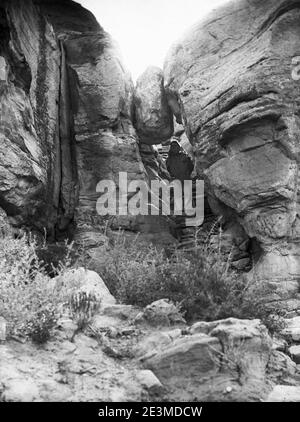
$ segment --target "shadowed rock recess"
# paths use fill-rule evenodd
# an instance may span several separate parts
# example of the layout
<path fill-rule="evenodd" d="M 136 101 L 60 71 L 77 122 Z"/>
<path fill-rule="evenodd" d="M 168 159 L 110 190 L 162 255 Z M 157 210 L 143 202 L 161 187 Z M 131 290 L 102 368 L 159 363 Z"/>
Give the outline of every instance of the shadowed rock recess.
<path fill-rule="evenodd" d="M 12 331 L 6 315 L 0 315 L 0 401 L 183 401 L 300 401 L 300 181 L 299 170 L 300 148 L 300 81 L 292 77 L 294 59 L 300 56 L 300 0 L 240 0 L 227 3 L 196 25 L 171 47 L 162 69 L 150 67 L 139 77 L 135 87 L 122 62 L 118 47 L 90 12 L 72 0 L 0 0 L 0 236 L 11 245 L 3 251 L 0 286 L 4 299 L 12 296 L 16 306 L 14 291 L 20 287 L 14 278 L 26 261 L 24 297 L 26 312 L 35 302 L 27 292 L 39 281 L 47 293 L 67 289 L 69 296 L 58 307 L 61 314 L 42 347 L 37 347 L 27 334 Z M 248 286 L 262 286 L 261 298 L 266 316 L 254 315 L 255 319 L 238 319 L 228 312 L 217 321 L 185 320 L 179 305 L 162 296 L 164 286 L 151 279 L 160 276 L 176 296 L 178 285 L 194 292 L 200 277 L 213 291 L 217 289 L 205 273 L 207 266 L 215 270 L 216 264 L 205 256 L 203 269 L 190 276 L 195 264 L 187 259 L 196 229 L 188 226 L 188 218 L 162 215 L 124 215 L 101 217 L 96 213 L 97 185 L 101 180 L 114 180 L 119 191 L 119 172 L 127 172 L 128 181 L 172 180 L 165 163 L 171 141 L 176 141 L 187 153 L 180 152 L 191 164 L 190 179 L 205 180 L 205 220 L 198 232 L 200 241 L 209 238 L 211 249 L 231 258 L 224 267 Z M 37 259 L 26 239 L 17 237 L 22 231 L 45 234 L 50 246 L 56 246 L 66 239 L 84 243 L 83 262 L 88 254 L 97 272 L 87 268 L 69 268 L 36 275 L 35 267 Z M 162 259 L 141 253 L 124 263 L 117 253 L 111 256 L 111 280 L 106 280 L 110 248 L 120 227 L 131 241 L 137 232 L 148 247 L 151 242 L 162 247 Z M 143 281 L 149 281 L 150 304 L 129 299 L 144 288 Z M 222 308 L 222 291 L 205 306 Z M 10 253 L 23 240 L 24 254 Z M 191 303 L 202 304 L 198 288 Z M 121 264 L 122 274 L 113 271 L 115 261 Z M 34 322 L 43 323 L 40 306 Z M 282 322 L 276 312 L 283 309 L 286 317 Z M 184 271 L 176 256 L 182 252 Z M 268 320 L 270 308 L 278 319 Z M 126 304 L 116 302 L 129 293 Z M 243 295 L 245 284 L 235 289 Z M 38 287 L 33 296 L 42 297 Z M 215 229 L 222 225 L 222 237 Z M 170 266 L 178 272 L 176 281 Z M 120 249 L 127 251 L 125 242 Z"/>

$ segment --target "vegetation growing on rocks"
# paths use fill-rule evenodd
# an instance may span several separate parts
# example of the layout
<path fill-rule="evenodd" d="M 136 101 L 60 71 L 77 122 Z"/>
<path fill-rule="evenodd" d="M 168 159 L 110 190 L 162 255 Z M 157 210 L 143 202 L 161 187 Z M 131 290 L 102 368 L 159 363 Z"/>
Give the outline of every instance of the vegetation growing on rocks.
<path fill-rule="evenodd" d="M 38 343 L 43 343 L 48 340 L 57 321 L 70 294 L 70 286 L 66 286 L 60 283 L 54 283 L 46 273 L 43 262 L 39 260 L 37 253 L 37 243 L 35 239 L 30 236 L 24 235 L 18 238 L 14 238 L 10 233 L 0 239 L 0 315 L 5 318 L 8 324 L 8 334 L 27 337 Z M 61 265 L 57 268 L 57 273 L 63 273 L 67 267 L 62 257 Z"/>
<path fill-rule="evenodd" d="M 214 248 L 208 243 L 196 246 L 187 251 L 178 249 L 170 258 L 165 252 L 150 245 L 141 244 L 137 239 L 129 243 L 121 232 L 106 253 L 102 276 L 109 289 L 119 302 L 143 307 L 160 299 L 168 299 L 175 303 L 189 322 L 198 320 L 211 321 L 228 317 L 245 318 L 261 318 L 272 333 L 284 328 L 281 316 L 265 308 L 257 293 L 258 286 L 246 282 L 230 265 L 230 255 L 224 259 L 220 248 Z M 14 238 L 10 233 L 0 239 L 0 315 L 8 321 L 8 332 L 12 335 L 19 335 L 30 338 L 37 343 L 43 343 L 48 340 L 57 321 L 66 307 L 82 329 L 87 326 L 98 306 L 91 295 L 76 291 L 78 280 L 71 283 L 72 277 L 68 276 L 68 283 L 55 282 L 47 274 L 44 263 L 38 258 L 36 241 L 30 235 Z M 71 268 L 70 247 L 55 269 L 54 274 L 63 275 L 66 270 Z"/>
<path fill-rule="evenodd" d="M 283 319 L 280 314 L 266 308 L 261 299 L 261 285 L 249 282 L 237 272 L 231 268 L 231 260 L 230 255 L 224 257 L 220 247 L 215 248 L 211 245 L 209 240 L 204 244 L 195 246 L 187 251 L 178 249 L 171 257 L 167 257 L 166 253 L 151 246 L 143 246 L 137 239 L 133 242 L 127 242 L 125 237 L 120 235 L 111 248 L 107 256 L 107 261 L 102 275 L 110 290 L 120 302 L 141 306 L 145 306 L 154 301 L 165 298 L 179 304 L 185 316 L 188 321 L 202 320 L 209 321 L 230 317 L 243 318 L 261 318 L 272 333 L 283 328 Z"/>

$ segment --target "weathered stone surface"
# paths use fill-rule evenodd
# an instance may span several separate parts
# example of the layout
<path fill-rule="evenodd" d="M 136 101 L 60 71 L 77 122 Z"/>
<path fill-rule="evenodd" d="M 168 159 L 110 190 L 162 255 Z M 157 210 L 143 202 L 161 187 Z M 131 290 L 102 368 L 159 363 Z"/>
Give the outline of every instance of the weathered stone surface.
<path fill-rule="evenodd" d="M 8 342 L 0 345 L 0 373 L 1 383 L 0 400 L 17 402 L 22 401 L 64 402 L 77 401 L 108 402 L 119 399 L 126 401 L 140 401 L 147 394 L 135 376 L 139 369 L 136 365 L 136 361 L 126 362 L 125 366 L 121 362 L 108 357 L 102 349 L 103 347 L 96 340 L 81 333 L 76 336 L 73 344 L 60 337 L 55 337 L 43 347 L 38 348 L 29 342 L 22 344 L 15 342 Z M 123 342 L 127 341 L 123 337 Z"/>
<path fill-rule="evenodd" d="M 171 331 L 156 332 L 146 336 L 141 340 L 135 350 L 136 355 L 143 360 L 149 357 L 153 356 L 153 354 L 161 350 L 166 346 L 171 344 L 177 338 L 181 337 L 181 329 L 176 329 Z"/>
<path fill-rule="evenodd" d="M 58 333 L 59 337 L 63 339 L 68 341 L 71 340 L 74 334 L 78 327 L 76 323 L 72 320 L 68 318 L 60 318 L 57 323 L 57 326 L 59 330 Z"/>
<path fill-rule="evenodd" d="M 121 327 L 121 323 L 119 319 L 114 317 L 103 315 L 96 314 L 92 319 L 91 324 L 90 324 L 95 333 L 102 333 L 102 332 L 106 333 L 111 337 L 115 337 L 119 334 L 119 330 Z"/>
<path fill-rule="evenodd" d="M 102 313 L 107 316 L 119 318 L 124 320 L 133 319 L 135 318 L 139 311 L 139 309 L 131 305 L 117 304 L 105 304 L 102 308 Z"/>
<path fill-rule="evenodd" d="M 1 386 L 0 399 L 7 401 L 104 401 L 108 402 L 119 399 L 125 401 L 148 399 L 147 391 L 152 398 L 157 396 L 161 399 L 165 396 L 171 400 L 226 401 L 257 401 L 266 400 L 272 385 L 294 383 L 297 378 L 296 365 L 285 353 L 267 349 L 264 345 L 270 341 L 264 338 L 264 332 L 257 321 L 243 321 L 231 319 L 211 322 L 209 332 L 214 331 L 220 338 L 205 334 L 190 334 L 177 328 L 171 331 L 154 331 L 147 328 L 126 336 L 125 333 L 132 333 L 132 328 L 126 320 L 99 314 L 86 332 L 77 334 L 71 344 L 70 337 L 63 335 L 76 329 L 70 320 L 60 321 L 60 331 L 43 347 L 38 348 L 29 342 L 22 344 L 12 341 L 0 345 L 1 364 L 0 368 Z M 253 366 L 258 372 L 245 371 L 245 362 L 250 362 L 253 351 Z M 141 359 L 135 347 L 136 344 L 144 347 L 144 355 Z M 260 365 L 264 360 L 255 353 L 259 351 L 265 356 L 269 366 Z M 116 336 L 110 336 L 113 331 L 118 332 Z M 146 369 L 140 368 L 143 363 Z"/>
<path fill-rule="evenodd" d="M 200 381 L 201 377 L 207 376 L 217 370 L 217 365 L 212 356 L 213 350 L 221 352 L 221 345 L 217 338 L 208 336 L 203 334 L 197 334 L 193 336 L 176 339 L 171 345 L 164 348 L 154 356 L 144 360 L 144 366 L 152 370 L 163 383 L 166 382 L 171 383 L 170 378 L 179 378 L 184 383 L 191 382 L 192 379 L 197 379 Z"/>
<path fill-rule="evenodd" d="M 112 296 L 101 277 L 95 272 L 81 268 L 76 271 L 76 275 L 75 273 L 73 277 L 82 280 L 82 285 L 80 288 L 81 291 L 95 295 L 98 299 L 100 303 L 105 304 L 116 304 L 116 299 Z"/>
<path fill-rule="evenodd" d="M 286 319 L 286 328 L 282 331 L 282 335 L 288 339 L 286 340 L 292 340 L 298 342 L 300 342 L 300 317 L 293 317 L 295 318 Z"/>
<path fill-rule="evenodd" d="M 162 341 L 148 343 L 148 353 L 141 358 L 145 367 L 152 370 L 162 383 L 167 386 L 172 393 L 172 397 L 188 400 L 195 397 L 200 400 L 231 401 L 256 401 L 266 397 L 268 390 L 266 379 L 269 361 L 272 355 L 272 341 L 266 329 L 259 320 L 241 320 L 230 318 L 229 319 L 204 323 L 196 323 L 186 334 L 175 337 L 172 341 L 169 337 Z"/>
<path fill-rule="evenodd" d="M 300 346 L 298 345 L 294 345 L 289 348 L 289 352 L 292 358 L 296 364 L 300 364 Z"/>
<path fill-rule="evenodd" d="M 167 98 L 164 89 L 163 73 L 162 70 L 156 67 L 150 67 L 138 78 L 134 94 L 134 124 L 140 139 L 142 143 L 150 144 L 158 144 L 170 138 L 173 134 L 173 117 L 167 101 Z"/>
<path fill-rule="evenodd" d="M 0 317 L 0 342 L 6 340 L 7 328 L 7 322 L 1 315 Z"/>
<path fill-rule="evenodd" d="M 66 341 L 61 344 L 61 349 L 62 353 L 67 354 L 67 355 L 72 354 L 76 351 L 77 347 L 75 344 L 69 341 Z"/>
<path fill-rule="evenodd" d="M 86 231 L 95 232 L 95 225 L 103 223 L 97 215 L 96 204 L 99 195 L 96 190 L 98 184 L 102 179 L 114 181 L 118 191 L 119 181 L 119 172 L 127 172 L 129 180 L 146 180 L 146 173 L 138 150 L 137 139 L 131 121 L 133 87 L 130 76 L 122 65 L 120 52 L 111 38 L 100 26 L 92 15 L 80 6 L 66 1 L 56 8 L 52 2 L 43 2 L 43 10 L 47 15 L 62 43 L 67 73 L 65 101 L 61 108 L 64 113 L 61 130 L 63 134 L 62 141 L 65 141 L 63 152 L 69 161 L 61 189 L 63 194 L 66 224 L 75 216 L 78 229 L 76 233 L 76 241 L 80 242 L 84 240 Z M 130 219 L 124 218 L 124 228 L 130 228 Z M 64 14 L 68 15 L 67 20 L 62 19 Z"/>
<path fill-rule="evenodd" d="M 277 350 L 273 350 L 270 357 L 267 368 L 267 376 L 274 386 L 274 384 L 283 384 L 295 383 L 294 377 L 296 373 L 296 363 L 286 354 L 282 352 Z"/>
<path fill-rule="evenodd" d="M 1 116 L 0 129 L 1 146 L 0 157 L 0 204 L 10 218 L 10 222 L 17 226 L 26 225 L 40 229 L 44 226 L 51 231 L 56 221 L 59 198 L 60 168 L 58 124 L 59 78 L 60 54 L 59 47 L 51 26 L 37 10 L 30 1 L 26 2 L 15 0 L 11 2 L 1 2 L 0 8 L 1 22 L 1 33 L 0 54 L 6 65 L 6 77 L 0 81 L 0 112 Z"/>
<path fill-rule="evenodd" d="M 196 334 L 201 333 L 208 334 L 211 329 L 212 325 L 211 323 L 203 321 L 200 321 L 195 323 L 190 327 L 189 332 L 191 334 Z"/>
<path fill-rule="evenodd" d="M 209 334 L 215 335 L 216 334 L 220 337 L 228 339 L 246 339 L 252 338 L 256 336 L 267 335 L 267 331 L 266 329 L 259 319 L 247 320 L 249 319 L 226 318 L 228 319 L 214 321 L 210 322 L 210 329 Z"/>
<path fill-rule="evenodd" d="M 31 402 L 36 401 L 39 397 L 39 391 L 35 383 L 31 381 L 27 381 L 26 379 L 21 379 L 17 380 L 13 380 L 9 382 L 5 385 L 5 391 L 2 395 L 2 400 L 6 402 Z"/>
<path fill-rule="evenodd" d="M 250 263 L 251 257 L 248 250 L 250 242 L 248 236 L 242 226 L 238 222 L 224 224 L 224 228 L 222 232 L 216 235 L 211 235 L 209 241 L 212 248 L 219 251 L 224 255 L 224 259 L 228 259 L 228 256 L 230 256 L 232 267 L 238 270 L 245 270 L 246 268 L 250 269 L 251 267 Z"/>
<path fill-rule="evenodd" d="M 132 108 L 133 86 L 130 75 L 123 66 L 118 48 L 109 35 L 104 31 L 90 12 L 71 0 L 29 0 L 25 3 L 19 0 L 7 1 L 2 0 L 0 8 L 1 21 L 0 66 L 0 105 L 1 117 L 0 134 L 2 147 L 0 153 L 0 206 L 8 216 L 10 223 L 18 227 L 25 225 L 43 232 L 45 227 L 52 238 L 75 237 L 77 243 L 88 242 L 86 247 L 95 249 L 102 246 L 101 232 L 97 228 L 106 223 L 107 218 L 99 217 L 95 206 L 101 193 L 97 191 L 97 184 L 103 179 L 116 182 L 116 192 L 119 188 L 119 172 L 127 172 L 128 182 L 135 180 L 149 181 L 139 152 L 137 136 L 132 124 Z M 120 223 L 117 216 L 111 223 L 116 228 L 150 233 L 160 231 L 169 234 L 169 228 L 155 223 L 144 216 L 122 216 Z"/>
<path fill-rule="evenodd" d="M 186 323 L 181 313 L 179 308 L 175 304 L 170 301 L 166 299 L 160 299 L 146 306 L 140 315 L 137 315 L 136 322 L 141 321 L 145 321 L 152 325 L 162 325 L 169 326 L 173 324 Z"/>
<path fill-rule="evenodd" d="M 237 260 L 233 262 L 232 261 L 232 266 L 239 271 L 244 270 L 250 266 L 250 258 L 244 258 Z"/>
<path fill-rule="evenodd" d="M 283 338 L 274 336 L 273 339 L 273 343 L 272 348 L 273 350 L 277 350 L 283 352 L 287 349 L 287 345 L 288 343 Z"/>
<path fill-rule="evenodd" d="M 137 373 L 137 379 L 141 384 L 144 388 L 148 390 L 150 394 L 154 394 L 157 395 L 161 394 L 164 390 L 163 386 L 158 379 L 153 373 L 152 371 L 148 370 L 142 370 Z"/>
<path fill-rule="evenodd" d="M 77 211 L 79 221 L 86 224 L 87 215 L 96 215 L 96 201 L 99 196 L 96 192 L 97 183 L 104 179 L 113 181 L 119 186 L 119 171 L 127 172 L 130 180 L 145 180 L 144 169 L 138 151 L 136 138 L 129 119 L 130 96 L 130 85 L 119 62 L 118 56 L 114 49 L 108 36 L 103 37 L 98 34 L 87 37 L 83 34 L 80 38 L 71 39 L 66 42 L 66 48 L 74 80 L 77 81 L 74 87 L 77 107 L 74 117 L 74 124 L 77 161 L 77 168 L 79 180 L 79 205 Z M 123 109 L 118 108 L 120 104 L 124 104 Z"/>
<path fill-rule="evenodd" d="M 240 353 L 243 357 L 239 364 L 242 382 L 249 383 L 253 386 L 264 381 L 265 373 L 269 358 L 272 345 L 272 342 L 265 327 L 261 324 L 260 320 L 239 320 L 234 318 L 230 318 L 223 321 L 219 321 L 209 334 L 218 338 L 229 350 L 231 354 L 233 349 L 237 347 Z"/>
<path fill-rule="evenodd" d="M 158 180 L 156 179 L 170 180 L 170 175 L 166 167 L 165 161 L 162 159 L 155 146 L 151 145 L 148 145 L 144 143 L 140 143 L 139 148 L 142 160 L 150 180 Z"/>
<path fill-rule="evenodd" d="M 84 292 L 88 295 L 90 294 L 97 299 L 102 306 L 107 305 L 112 305 L 116 303 L 115 298 L 111 294 L 108 289 L 101 277 L 95 272 L 90 270 L 87 270 L 81 267 L 81 268 L 70 270 L 52 280 L 53 283 L 60 283 L 67 287 L 70 286 L 70 288 L 76 288 L 80 291 Z"/>
<path fill-rule="evenodd" d="M 300 402 L 300 387 L 283 385 L 276 385 L 268 397 L 267 402 Z"/>
<path fill-rule="evenodd" d="M 228 221 L 239 221 L 249 237 L 258 240 L 258 253 L 254 260 L 257 264 L 251 276 L 262 281 L 269 280 L 278 283 L 298 280 L 300 275 L 299 222 L 299 134 L 300 130 L 299 109 L 300 84 L 291 77 L 292 58 L 299 55 L 300 19 L 299 3 L 291 0 L 272 1 L 241 0 L 236 3 L 231 2 L 216 10 L 205 20 L 194 26 L 170 51 L 164 66 L 164 84 L 170 100 L 178 103 L 172 108 L 178 119 L 184 119 L 187 134 L 194 147 L 199 178 L 205 176 L 208 198 L 219 203 L 219 213 L 225 216 Z"/>
<path fill-rule="evenodd" d="M 177 138 L 181 146 L 188 155 L 192 158 L 194 158 L 193 149 L 193 147 L 188 138 L 185 132 L 181 134 L 179 138 Z M 171 139 L 176 139 L 175 137 Z"/>
<path fill-rule="evenodd" d="M 70 0 L 34 0 L 34 1 L 47 17 L 54 27 L 56 32 L 63 37 L 66 33 L 70 34 L 78 32 L 94 32 L 99 31 L 102 29 L 93 14 L 78 3 Z"/>

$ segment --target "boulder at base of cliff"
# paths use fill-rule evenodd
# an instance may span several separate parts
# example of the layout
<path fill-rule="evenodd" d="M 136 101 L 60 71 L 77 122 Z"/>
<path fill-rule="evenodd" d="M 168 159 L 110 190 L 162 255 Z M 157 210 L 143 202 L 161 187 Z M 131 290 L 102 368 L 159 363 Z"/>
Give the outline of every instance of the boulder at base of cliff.
<path fill-rule="evenodd" d="M 162 342 L 160 346 L 156 343 L 153 350 L 148 350 L 145 356 L 140 358 L 145 368 L 150 369 L 168 390 L 169 396 L 175 400 L 228 401 L 258 401 L 267 397 L 270 387 L 266 380 L 267 366 L 272 353 L 272 341 L 266 329 L 259 320 L 241 320 L 231 318 L 203 324 L 203 332 L 191 334 L 192 331 L 186 330 L 186 334 L 174 337 L 172 341 Z"/>
<path fill-rule="evenodd" d="M 70 290 L 75 287 L 79 291 L 84 292 L 88 295 L 95 297 L 101 306 L 106 305 L 112 305 L 116 303 L 116 299 L 112 296 L 104 282 L 100 276 L 96 272 L 84 269 L 82 266 L 81 268 L 70 270 L 52 280 L 55 283 L 62 283 L 66 286 L 70 286 Z"/>

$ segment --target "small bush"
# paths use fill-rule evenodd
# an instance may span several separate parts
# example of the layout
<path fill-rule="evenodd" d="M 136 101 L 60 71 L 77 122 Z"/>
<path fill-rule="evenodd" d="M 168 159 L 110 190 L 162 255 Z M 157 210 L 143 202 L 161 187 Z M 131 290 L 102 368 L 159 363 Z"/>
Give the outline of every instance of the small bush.
<path fill-rule="evenodd" d="M 99 307 L 99 303 L 97 299 L 94 295 L 90 293 L 86 293 L 85 291 L 81 291 L 74 293 L 70 296 L 69 305 L 70 310 L 73 318 L 77 324 L 78 331 L 80 331 L 87 327 L 93 316 L 96 312 Z"/>
<path fill-rule="evenodd" d="M 27 336 L 37 343 L 41 343 L 48 340 L 57 320 L 60 316 L 64 305 L 68 300 L 69 290 L 63 284 L 53 282 L 47 274 L 36 253 L 37 245 L 36 241 L 30 236 L 24 236 L 17 239 L 10 235 L 0 238 L 0 315 L 4 317 L 8 323 L 8 335 Z M 60 267 L 60 271 L 65 270 Z"/>
<path fill-rule="evenodd" d="M 32 340 L 34 342 L 38 344 L 42 344 L 46 342 L 50 339 L 52 331 L 57 323 L 57 315 L 56 308 L 49 307 L 37 312 L 34 319 L 30 319 L 26 324 L 25 331 Z"/>

